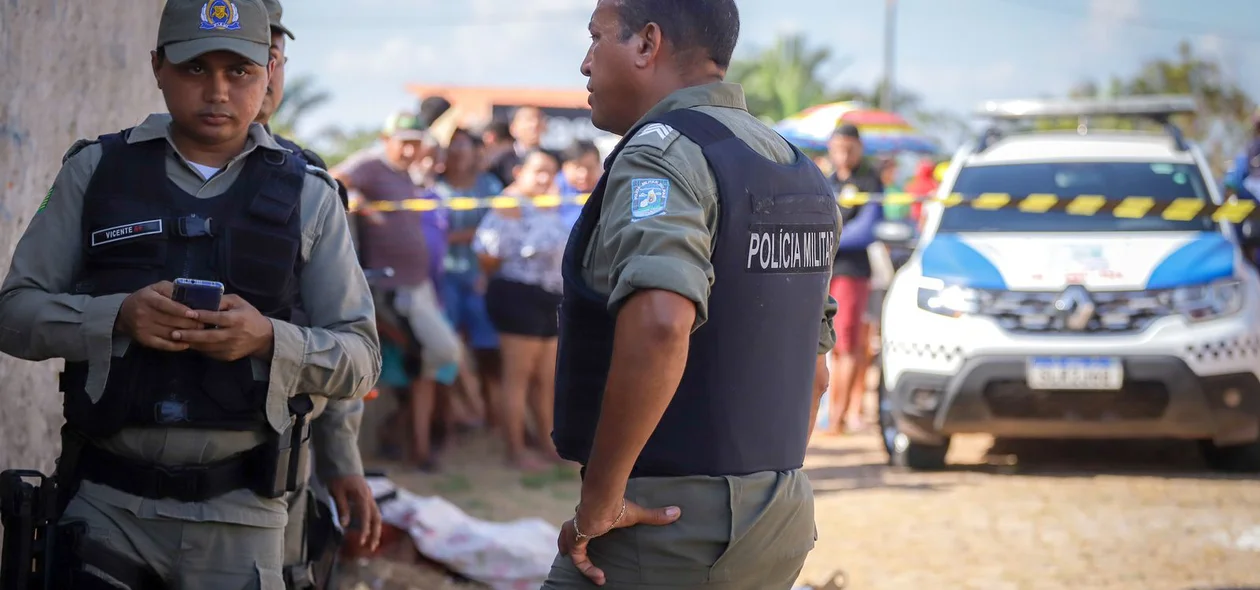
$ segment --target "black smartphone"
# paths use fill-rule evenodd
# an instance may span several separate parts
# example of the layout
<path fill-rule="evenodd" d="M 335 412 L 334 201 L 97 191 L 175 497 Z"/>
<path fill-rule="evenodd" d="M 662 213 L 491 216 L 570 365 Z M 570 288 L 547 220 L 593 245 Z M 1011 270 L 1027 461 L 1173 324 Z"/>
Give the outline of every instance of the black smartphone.
<path fill-rule="evenodd" d="M 193 279 L 179 278 L 174 281 L 173 300 L 195 310 L 219 311 L 224 288 L 223 284 L 215 281 L 206 281 Z"/>

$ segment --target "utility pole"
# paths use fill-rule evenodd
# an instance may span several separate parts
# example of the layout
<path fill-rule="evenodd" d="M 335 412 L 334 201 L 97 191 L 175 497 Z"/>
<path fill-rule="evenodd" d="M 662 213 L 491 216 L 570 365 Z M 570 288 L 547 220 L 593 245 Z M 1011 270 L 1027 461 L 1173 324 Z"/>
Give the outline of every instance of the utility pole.
<path fill-rule="evenodd" d="M 885 0 L 884 66 L 884 82 L 881 90 L 880 109 L 891 112 L 893 108 L 895 95 L 894 90 L 895 85 L 894 68 L 894 60 L 896 20 L 896 0 Z"/>

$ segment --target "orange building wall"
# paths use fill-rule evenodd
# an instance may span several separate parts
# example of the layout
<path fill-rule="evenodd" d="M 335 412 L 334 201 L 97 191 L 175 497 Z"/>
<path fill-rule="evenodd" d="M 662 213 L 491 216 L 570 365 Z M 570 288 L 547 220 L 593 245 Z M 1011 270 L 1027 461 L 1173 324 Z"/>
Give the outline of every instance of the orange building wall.
<path fill-rule="evenodd" d="M 413 84 L 407 87 L 408 91 L 420 100 L 431 96 L 443 97 L 459 109 L 459 120 L 461 125 L 481 125 L 490 121 L 494 105 L 509 106 L 523 106 L 527 105 L 540 107 L 588 109 L 586 89 L 571 90 L 526 88 L 437 86 Z"/>

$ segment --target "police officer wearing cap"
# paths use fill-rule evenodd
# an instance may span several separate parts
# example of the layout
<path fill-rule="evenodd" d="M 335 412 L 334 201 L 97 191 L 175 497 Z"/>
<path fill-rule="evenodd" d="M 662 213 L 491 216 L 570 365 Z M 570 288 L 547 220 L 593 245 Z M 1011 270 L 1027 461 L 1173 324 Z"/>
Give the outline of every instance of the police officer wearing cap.
<path fill-rule="evenodd" d="M 352 532 L 354 543 L 373 550 L 380 541 L 381 515 L 365 477 L 358 439 L 364 406 L 362 400 L 330 400 L 322 414 L 312 421 L 311 447 L 313 454 L 313 472 L 322 486 L 303 486 L 288 498 L 288 521 L 285 534 L 285 583 L 290 590 L 319 587 L 327 582 L 331 559 L 339 548 L 323 499 L 325 487 L 334 502 L 343 527 L 348 527 L 354 517 L 359 526 Z M 284 97 L 287 39 L 295 39 L 293 32 L 282 24 L 283 9 L 279 0 L 262 0 L 268 12 L 271 29 L 271 58 L 275 63 L 263 104 L 256 121 L 269 131 L 276 142 L 312 166 L 325 170 L 327 166 L 318 155 L 275 133 L 268 125 Z"/>
<path fill-rule="evenodd" d="M 285 66 L 287 62 L 285 38 L 295 39 L 293 32 L 281 23 L 283 9 L 279 0 L 262 0 L 268 12 L 272 33 L 271 54 L 276 63 L 262 107 L 256 121 L 263 125 L 278 143 L 304 160 L 308 164 L 324 170 L 329 168 L 321 156 L 289 139 L 274 133 L 270 126 L 270 121 L 282 102 L 285 79 Z M 338 189 L 344 205 L 348 205 L 348 195 L 344 185 L 339 184 Z"/>
<path fill-rule="evenodd" d="M 20 240 L 0 296 L 0 351 L 28 360 L 66 359 L 61 379 L 66 421 L 57 477 L 65 493 L 59 556 L 57 588 L 283 589 L 282 577 L 285 494 L 296 490 L 305 471 L 309 423 L 330 398 L 361 398 L 379 377 L 380 359 L 372 299 L 348 237 L 347 224 L 332 178 L 283 149 L 255 120 L 274 64 L 269 58 L 270 28 L 262 0 L 166 0 L 151 65 L 170 114 L 153 114 L 136 127 L 72 145 L 47 199 Z M 221 282 L 226 288 L 218 311 L 193 309 L 176 301 L 172 283 L 180 278 Z M 292 322 L 299 303 L 306 319 Z"/>
<path fill-rule="evenodd" d="M 587 76 L 594 125 L 624 137 L 607 160 L 605 173 L 583 209 L 565 255 L 553 438 L 562 456 L 583 465 L 582 493 L 573 518 L 563 525 L 558 543 L 560 550 L 544 588 L 701 588 L 787 590 L 793 585 L 815 540 L 812 490 L 802 468 L 813 413 L 827 378 L 825 355 L 834 342 L 829 318 L 835 307 L 826 290 L 839 233 L 839 209 L 833 191 L 814 163 L 748 112 L 741 87 L 722 82 L 738 36 L 739 18 L 735 1 L 600 0 L 589 23 L 592 44 L 580 69 Z"/>

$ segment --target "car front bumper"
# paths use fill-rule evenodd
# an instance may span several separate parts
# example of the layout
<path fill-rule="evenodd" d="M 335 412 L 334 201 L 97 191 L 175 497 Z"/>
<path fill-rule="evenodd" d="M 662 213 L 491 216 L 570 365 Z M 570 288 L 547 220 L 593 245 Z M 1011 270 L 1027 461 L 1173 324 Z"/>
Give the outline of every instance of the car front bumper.
<path fill-rule="evenodd" d="M 1011 438 L 1158 438 L 1209 439 L 1221 445 L 1248 443 L 1260 439 L 1260 381 L 1253 372 L 1206 376 L 1196 375 L 1182 359 L 1170 356 L 1120 356 L 1124 369 L 1123 388 L 1113 391 L 1042 391 L 1027 387 L 1027 356 L 977 356 L 966 360 L 954 376 L 910 371 L 902 372 L 889 395 L 898 429 L 915 442 L 940 445 L 951 434 L 982 433 Z"/>

